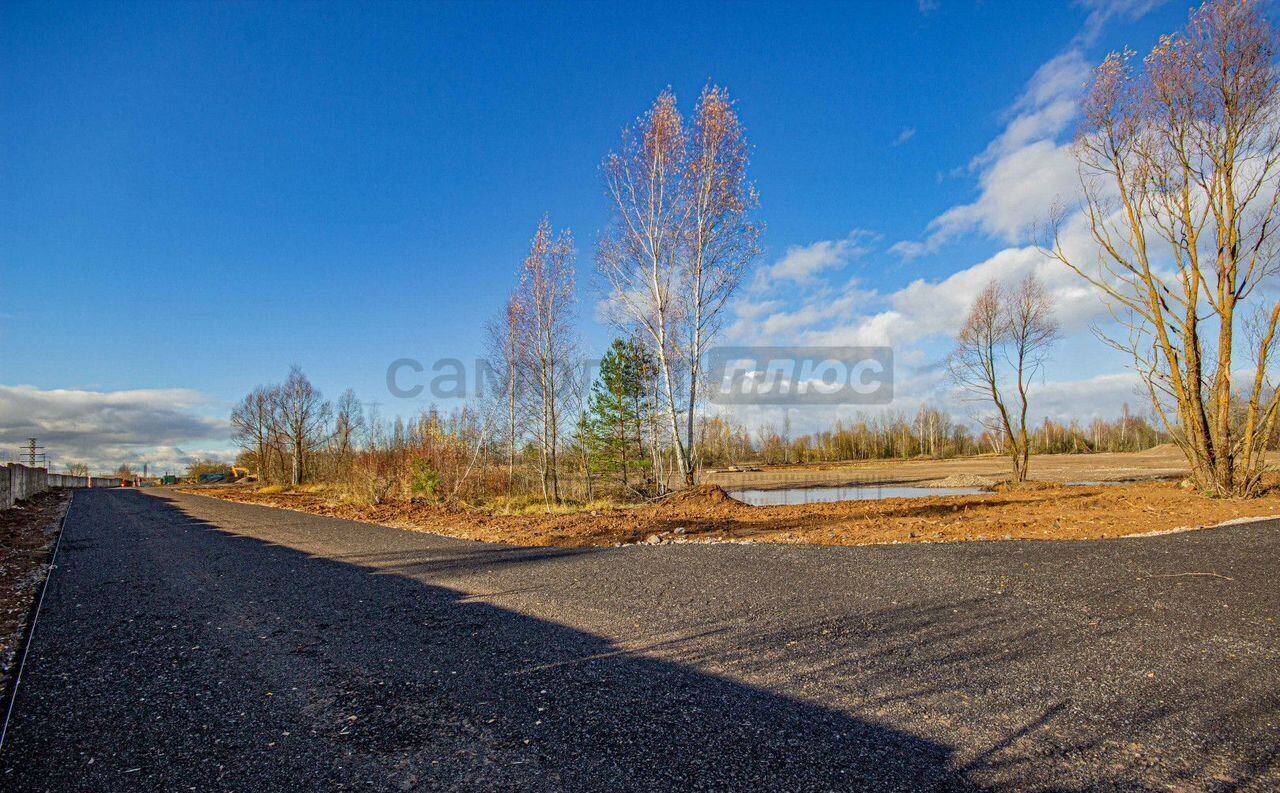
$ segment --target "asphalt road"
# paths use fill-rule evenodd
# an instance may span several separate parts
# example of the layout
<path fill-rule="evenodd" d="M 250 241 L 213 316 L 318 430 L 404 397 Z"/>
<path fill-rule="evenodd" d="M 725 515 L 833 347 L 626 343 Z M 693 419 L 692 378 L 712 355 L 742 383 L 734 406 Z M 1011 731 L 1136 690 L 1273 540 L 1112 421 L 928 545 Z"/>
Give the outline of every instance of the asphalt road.
<path fill-rule="evenodd" d="M 574 551 L 499 547 L 173 493 L 90 490 L 75 497 L 0 766 L 0 789 L 29 791 L 202 790 L 1273 790 L 1280 786 L 1280 523 L 1265 523 L 1159 537 L 1087 543 L 1018 542 L 840 548 L 767 545 L 667 546 Z"/>

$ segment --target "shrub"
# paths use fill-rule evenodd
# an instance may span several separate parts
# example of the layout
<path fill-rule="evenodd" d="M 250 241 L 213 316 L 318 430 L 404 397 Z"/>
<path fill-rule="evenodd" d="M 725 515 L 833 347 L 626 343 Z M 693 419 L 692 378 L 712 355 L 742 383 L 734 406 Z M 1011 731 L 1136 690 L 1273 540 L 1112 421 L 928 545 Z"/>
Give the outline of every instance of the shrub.
<path fill-rule="evenodd" d="M 348 498 L 360 505 L 379 505 L 395 499 L 400 488 L 400 479 L 394 466 L 376 455 L 368 454 L 362 456 L 350 470 L 344 490 Z"/>
<path fill-rule="evenodd" d="M 418 459 L 413 462 L 412 492 L 414 496 L 421 496 L 434 501 L 440 486 L 441 479 L 439 474 L 432 465 L 430 461 L 425 459 Z"/>

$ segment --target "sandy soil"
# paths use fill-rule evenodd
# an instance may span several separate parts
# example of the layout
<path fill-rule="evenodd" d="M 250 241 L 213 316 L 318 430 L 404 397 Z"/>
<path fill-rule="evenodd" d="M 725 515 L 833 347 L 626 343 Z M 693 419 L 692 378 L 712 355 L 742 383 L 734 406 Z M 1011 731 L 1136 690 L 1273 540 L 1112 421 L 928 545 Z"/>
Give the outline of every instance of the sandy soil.
<path fill-rule="evenodd" d="M 1215 525 L 1243 518 L 1280 516 L 1280 487 L 1252 500 L 1214 500 L 1180 488 L 1176 483 L 1150 481 L 1110 486 L 1069 486 L 1045 481 L 1010 491 L 973 495 L 765 507 L 750 507 L 730 497 L 719 485 L 707 484 L 649 505 L 556 515 L 494 515 L 482 510 L 413 503 L 363 507 L 337 502 L 321 494 L 261 494 L 249 488 L 195 488 L 187 492 L 469 539 L 530 546 L 597 547 L 640 542 L 764 542 L 845 545 L 1015 539 L 1073 540 L 1117 537 Z M 1035 460 L 1032 469 L 1038 473 L 1053 470 L 1067 480 L 1119 478 L 1116 473 L 1168 471 L 1167 457 L 1145 467 L 1116 455 L 1095 455 L 1091 467 L 1084 461 Z M 905 481 L 921 482 L 959 472 L 988 473 L 981 459 L 920 464 L 930 475 Z"/>
<path fill-rule="evenodd" d="M 729 490 L 739 488 L 768 489 L 791 486 L 862 484 L 904 484 L 921 485 L 936 484 L 948 476 L 967 475 L 999 480 L 1009 477 L 1009 463 L 1006 457 L 986 456 L 944 460 L 927 459 L 874 461 L 761 467 L 757 470 L 735 472 L 722 469 L 704 472 L 703 483 L 720 485 Z M 1139 453 L 1117 453 L 1038 455 L 1031 460 L 1031 477 L 1037 480 L 1065 483 L 1076 482 L 1144 480 L 1183 477 L 1189 472 L 1178 447 L 1168 444 Z"/>
<path fill-rule="evenodd" d="M 13 663 L 36 597 L 47 573 L 49 557 L 56 534 L 57 524 L 68 500 L 68 495 L 61 491 L 50 491 L 0 511 L 0 693 L 8 690 Z"/>

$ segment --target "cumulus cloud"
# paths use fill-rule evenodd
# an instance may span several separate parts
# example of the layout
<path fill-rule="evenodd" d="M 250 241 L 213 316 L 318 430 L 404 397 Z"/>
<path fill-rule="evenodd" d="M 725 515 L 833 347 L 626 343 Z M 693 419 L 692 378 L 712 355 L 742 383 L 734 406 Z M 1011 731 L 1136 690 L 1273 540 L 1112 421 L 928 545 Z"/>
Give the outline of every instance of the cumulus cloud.
<path fill-rule="evenodd" d="M 105 392 L 84 390 L 44 390 L 28 385 L 0 386 L 0 448 L 16 461 L 18 449 L 30 437 L 37 437 L 57 470 L 70 461 L 87 463 L 96 471 L 109 471 L 126 462 L 137 466 L 146 461 L 152 470 L 179 470 L 201 456 L 228 459 L 231 455 L 228 421 L 209 414 L 225 412 L 225 407 L 198 392 L 184 389 L 152 389 Z"/>
<path fill-rule="evenodd" d="M 995 162 L 1039 141 L 1056 139 L 1067 128 L 1075 117 L 1082 92 L 1091 74 L 1092 68 L 1081 49 L 1072 49 L 1056 56 L 1038 68 L 1012 107 L 1005 111 L 1006 128 L 969 164 L 972 170 Z"/>
<path fill-rule="evenodd" d="M 970 170 L 978 174 L 978 196 L 974 201 L 952 207 L 930 222 L 923 241 L 906 240 L 896 243 L 889 251 L 908 259 L 935 252 L 961 234 L 976 230 L 1010 244 L 1025 242 L 1029 229 L 1044 221 L 1055 203 L 1075 200 L 1079 190 L 1074 163 L 1067 144 L 1057 141 L 1075 117 L 1082 91 L 1090 71 L 1082 51 L 1074 48 L 1051 59 L 1038 70 L 1008 112 L 1006 127 L 970 164 Z"/>
<path fill-rule="evenodd" d="M 976 264 L 942 277 L 916 279 L 893 291 L 869 290 L 854 278 L 842 283 L 815 283 L 784 299 L 772 295 L 768 301 L 739 300 L 733 307 L 737 320 L 728 328 L 726 343 L 819 346 L 887 346 L 893 349 L 895 389 L 891 410 L 911 412 L 924 402 L 950 410 L 959 418 L 972 414 L 976 408 L 958 392 L 948 378 L 943 361 L 977 293 L 992 280 L 1010 285 L 1031 274 L 1039 278 L 1048 291 L 1065 337 L 1059 349 L 1077 349 L 1084 345 L 1100 345 L 1092 336 L 1091 325 L 1108 323 L 1110 316 L 1094 291 L 1078 276 L 1034 246 L 1007 248 Z M 1115 399 L 1115 380 L 1088 376 L 1071 385 L 1040 390 L 1035 403 L 1036 415 L 1087 417 L 1133 400 L 1133 389 L 1126 386 L 1122 399 Z M 1063 239 L 1068 248 L 1088 245 L 1086 231 L 1070 226 Z M 826 408 L 812 408 L 812 423 L 828 423 L 846 414 Z M 1099 358 L 1108 358 L 1110 351 L 1100 347 Z M 1050 371 L 1053 375 L 1070 377 L 1070 372 Z"/>
<path fill-rule="evenodd" d="M 997 160 L 980 177 L 980 197 L 973 203 L 953 207 L 933 221 L 928 245 L 933 248 L 965 231 L 977 229 L 1006 243 L 1025 242 L 1032 230 L 1045 222 L 1055 204 L 1073 202 L 1078 196 L 1079 188 L 1075 162 L 1067 145 L 1056 145 L 1047 139 L 1026 145 Z"/>
<path fill-rule="evenodd" d="M 843 283 L 832 283 L 831 278 L 843 272 L 853 262 L 871 253 L 880 236 L 866 230 L 856 229 L 840 240 L 824 240 L 801 246 L 792 246 L 774 263 L 761 269 L 747 290 L 736 299 L 731 307 L 733 319 L 726 331 L 726 337 L 734 343 L 743 344 L 780 343 L 800 331 L 856 313 L 858 306 L 873 298 L 873 294 L 862 289 L 857 278 L 845 275 Z"/>
<path fill-rule="evenodd" d="M 948 242 L 965 233 L 978 231 L 1008 244 L 1027 243 L 1030 230 L 1047 219 L 1054 204 L 1074 204 L 1079 198 L 1079 185 L 1068 142 L 1063 140 L 1076 118 L 1081 98 L 1093 68 L 1087 52 L 1107 23 L 1116 18 L 1138 19 L 1163 0 L 1081 0 L 1080 5 L 1090 10 L 1087 19 L 1066 48 L 1037 69 L 1012 105 L 1004 113 L 1004 129 L 968 165 L 968 171 L 977 175 L 978 194 L 976 200 L 950 208 L 929 223 L 922 240 L 902 240 L 889 249 L 906 260 L 937 252 Z"/>
<path fill-rule="evenodd" d="M 792 248 L 758 283 L 775 286 L 789 270 L 800 293 L 781 298 L 772 290 L 767 301 L 748 293 L 735 304 L 736 319 L 727 334 L 734 343 L 893 347 L 895 363 L 895 395 L 891 410 L 910 412 L 926 401 L 964 417 L 977 409 L 949 382 L 943 361 L 976 295 L 992 279 L 1009 285 L 1032 273 L 1047 287 L 1064 335 L 1060 351 L 1099 348 L 1099 355 L 1081 371 L 1046 370 L 1059 380 L 1037 384 L 1034 408 L 1038 415 L 1064 419 L 1116 415 L 1125 402 L 1143 404 L 1132 373 L 1094 375 L 1100 362 L 1113 362 L 1117 370 L 1125 365 L 1091 336 L 1090 325 L 1112 321 L 1096 293 L 1076 275 L 1034 245 L 1033 228 L 1047 221 L 1056 203 L 1070 205 L 1079 198 L 1078 179 L 1068 140 L 1091 69 L 1088 52 L 1104 25 L 1115 17 L 1139 18 L 1157 3 L 1148 0 L 1081 0 L 1089 17 L 1065 49 L 1038 68 L 1006 111 L 1000 132 L 965 165 L 945 177 L 976 176 L 976 196 L 937 215 L 920 238 L 899 241 L 888 250 L 906 260 L 936 252 L 962 235 L 978 232 L 1006 246 L 985 259 L 942 276 L 918 279 L 892 291 L 879 291 L 846 276 L 843 283 L 835 282 L 837 241 Z M 1081 213 L 1069 214 L 1060 234 L 1065 250 L 1077 262 L 1096 256 L 1096 247 Z M 810 416 L 793 415 L 795 422 L 817 429 L 846 414 L 813 408 Z M 898 142 L 910 139 L 910 130 L 903 130 Z M 771 409 L 758 408 L 762 417 Z"/>
<path fill-rule="evenodd" d="M 1078 419 L 1085 423 L 1094 418 L 1113 418 L 1121 414 L 1125 403 L 1141 415 L 1149 411 L 1149 398 L 1138 375 L 1133 372 L 1123 372 L 1076 380 L 1049 381 L 1033 385 L 1029 395 L 1040 415 L 1062 422 Z"/>
<path fill-rule="evenodd" d="M 868 254 L 878 235 L 866 230 L 854 229 L 845 239 L 820 241 L 804 246 L 791 246 L 778 261 L 763 270 L 755 285 L 758 290 L 772 282 L 788 281 L 802 283 L 811 281 L 815 275 L 828 270 L 843 267 L 853 260 Z"/>
<path fill-rule="evenodd" d="M 810 294 L 808 299 L 797 308 L 780 310 L 758 317 L 754 325 L 758 335 L 757 341 L 772 339 L 795 338 L 802 332 L 829 321 L 856 315 L 860 307 L 875 298 L 875 294 L 859 288 L 855 279 L 839 289 L 826 289 Z"/>
<path fill-rule="evenodd" d="M 1059 321 L 1068 333 L 1087 331 L 1089 324 L 1107 317 L 1105 306 L 1079 277 L 1035 247 L 1008 248 L 975 265 L 937 280 L 918 279 L 897 290 L 886 294 L 856 289 L 854 284 L 834 297 L 825 295 L 816 300 L 807 298 L 802 309 L 778 311 L 755 319 L 755 325 L 791 343 L 821 345 L 887 345 L 903 349 L 919 342 L 955 336 L 977 293 L 991 280 L 1010 284 L 1034 273 L 1049 291 Z M 836 323 L 820 324 L 826 319 L 839 319 Z"/>

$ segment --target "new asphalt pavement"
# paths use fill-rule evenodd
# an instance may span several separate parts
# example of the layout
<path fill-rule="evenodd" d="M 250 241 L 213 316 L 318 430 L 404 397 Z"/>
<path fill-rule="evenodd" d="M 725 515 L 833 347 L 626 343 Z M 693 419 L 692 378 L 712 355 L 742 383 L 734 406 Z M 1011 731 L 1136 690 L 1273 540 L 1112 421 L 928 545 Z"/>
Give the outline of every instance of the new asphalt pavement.
<path fill-rule="evenodd" d="M 78 491 L 73 501 L 0 762 L 0 791 L 523 790 L 780 790 L 1275 790 L 1280 778 L 1280 524 L 1268 522 L 1153 537 L 1091 542 L 1010 542 L 841 548 L 773 545 L 668 545 L 573 551 L 488 545 L 158 490 Z"/>

